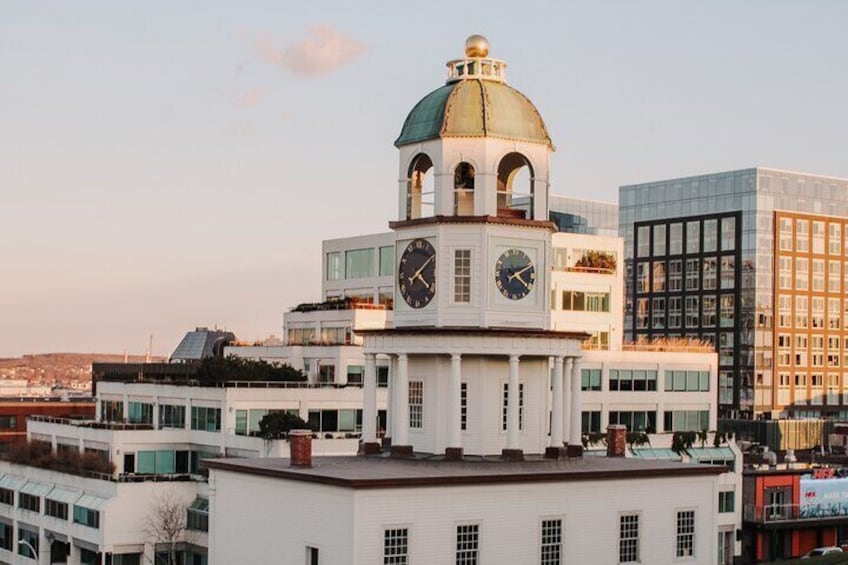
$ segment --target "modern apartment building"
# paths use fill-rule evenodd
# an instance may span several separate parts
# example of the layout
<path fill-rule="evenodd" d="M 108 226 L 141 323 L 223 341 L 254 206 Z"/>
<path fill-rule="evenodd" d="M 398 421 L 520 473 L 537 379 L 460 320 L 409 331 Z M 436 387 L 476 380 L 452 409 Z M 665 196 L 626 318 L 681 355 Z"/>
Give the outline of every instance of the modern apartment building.
<path fill-rule="evenodd" d="M 848 218 L 848 180 L 765 168 L 738 170 L 620 187 L 620 234 L 623 238 L 626 273 L 625 337 L 628 342 L 686 335 L 713 343 L 719 355 L 719 414 L 730 417 L 779 416 L 846 416 L 848 396 L 844 396 L 844 308 L 845 224 Z"/>

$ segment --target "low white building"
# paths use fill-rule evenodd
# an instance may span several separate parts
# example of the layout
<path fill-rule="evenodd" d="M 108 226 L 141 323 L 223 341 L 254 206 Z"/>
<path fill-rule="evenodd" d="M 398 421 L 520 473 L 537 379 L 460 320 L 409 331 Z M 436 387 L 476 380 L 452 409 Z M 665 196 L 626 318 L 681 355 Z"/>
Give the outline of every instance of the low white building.
<path fill-rule="evenodd" d="M 107 366 L 104 372 L 114 371 L 111 377 L 97 382 L 97 411 L 95 420 L 35 416 L 28 419 L 28 439 L 49 443 L 56 458 L 71 452 L 96 455 L 114 465 L 114 473 L 78 475 L 0 461 L 0 563 L 29 563 L 37 553 L 39 563 L 134 565 L 164 562 L 153 558 L 171 549 L 167 541 L 150 533 L 150 524 L 165 503 L 186 519 L 189 529 L 178 534 L 176 549 L 181 565 L 206 565 L 209 488 L 201 460 L 228 457 L 289 457 L 290 449 L 288 440 L 260 438 L 259 421 L 270 412 L 291 412 L 313 426 L 315 452 L 327 455 L 356 454 L 362 429 L 362 390 L 353 383 L 344 386 L 331 383 L 226 381 L 204 387 L 191 377 L 191 367 L 181 363 L 172 367 L 175 382 L 154 382 L 139 364 L 139 372 L 127 377 L 121 367 Z M 386 388 L 379 388 L 377 429 L 385 429 Z M 162 364 L 152 364 L 150 370 L 162 372 Z M 29 542 L 35 554 L 18 539 Z"/>
<path fill-rule="evenodd" d="M 655 564 L 716 563 L 718 521 L 715 508 L 721 470 L 716 467 L 618 458 L 587 457 L 574 461 L 530 460 L 520 463 L 497 461 L 428 462 L 363 458 L 316 458 L 310 468 L 292 467 L 287 460 L 217 460 L 209 463 L 211 484 L 210 565 L 275 563 L 321 565 L 370 565 L 376 563 L 466 564 L 471 563 L 549 564 L 560 563 L 605 564 L 636 562 Z M 256 514 L 261 507 L 262 520 L 244 519 Z"/>

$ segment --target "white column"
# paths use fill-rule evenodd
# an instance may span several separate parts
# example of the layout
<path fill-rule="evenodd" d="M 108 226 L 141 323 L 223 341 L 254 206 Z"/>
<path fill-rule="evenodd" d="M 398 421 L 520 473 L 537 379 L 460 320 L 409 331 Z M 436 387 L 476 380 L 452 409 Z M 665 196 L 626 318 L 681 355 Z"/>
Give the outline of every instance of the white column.
<path fill-rule="evenodd" d="M 376 391 L 377 385 L 377 378 L 376 357 L 374 353 L 366 353 L 365 358 L 363 394 L 362 443 L 376 443 L 377 439 L 376 431 L 377 409 Z"/>
<path fill-rule="evenodd" d="M 461 354 L 451 354 L 451 372 L 449 382 L 448 391 L 447 448 L 458 448 L 462 447 L 461 442 Z"/>
<path fill-rule="evenodd" d="M 552 401 L 551 428 L 551 446 L 559 448 L 563 446 L 563 408 L 564 402 L 563 379 L 563 369 L 564 359 L 561 355 L 554 358 L 554 371 Z"/>
<path fill-rule="evenodd" d="M 571 396 L 571 420 L 569 440 L 570 445 L 582 446 L 582 428 L 581 408 L 582 404 L 581 399 L 581 367 L 582 365 L 580 357 L 575 357 L 573 363 L 572 371 Z"/>
<path fill-rule="evenodd" d="M 409 395 L 408 372 L 408 358 L 406 354 L 398 354 L 397 378 L 395 394 L 397 408 L 395 426 L 395 435 L 393 439 L 393 445 L 399 445 L 404 446 L 409 445 L 408 435 L 409 423 Z"/>
<path fill-rule="evenodd" d="M 571 417 L 570 394 L 569 389 L 572 377 L 573 365 L 574 357 L 566 357 L 564 361 L 565 362 L 564 371 L 564 383 L 562 391 L 562 427 L 563 441 L 570 440 Z M 565 380 L 567 379 L 569 385 L 566 385 Z"/>
<path fill-rule="evenodd" d="M 519 355 L 510 355 L 509 360 L 508 403 L 507 418 L 507 449 L 519 450 L 519 419 L 520 415 L 519 394 Z"/>
<path fill-rule="evenodd" d="M 386 425 L 386 432 L 384 437 L 390 440 L 394 437 L 394 426 L 396 405 L 394 401 L 394 396 L 396 388 L 394 381 L 396 377 L 396 359 L 394 355 L 390 355 L 389 360 L 389 370 L 387 386 L 387 402 Z"/>

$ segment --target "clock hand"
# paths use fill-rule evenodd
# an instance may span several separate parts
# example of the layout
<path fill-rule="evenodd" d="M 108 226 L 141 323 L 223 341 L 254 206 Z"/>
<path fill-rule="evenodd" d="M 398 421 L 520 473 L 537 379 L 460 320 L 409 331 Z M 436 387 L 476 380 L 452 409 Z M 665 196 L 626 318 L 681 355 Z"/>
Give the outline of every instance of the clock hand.
<path fill-rule="evenodd" d="M 533 266 L 531 265 L 527 265 L 527 266 L 509 276 L 508 281 L 508 282 L 513 280 L 517 278 L 523 282 L 524 282 L 522 277 L 520 275 L 531 268 Z"/>
<path fill-rule="evenodd" d="M 433 260 L 434 256 L 435 255 L 431 255 L 425 262 L 416 272 L 413 276 L 412 279 L 419 277 L 427 265 Z"/>

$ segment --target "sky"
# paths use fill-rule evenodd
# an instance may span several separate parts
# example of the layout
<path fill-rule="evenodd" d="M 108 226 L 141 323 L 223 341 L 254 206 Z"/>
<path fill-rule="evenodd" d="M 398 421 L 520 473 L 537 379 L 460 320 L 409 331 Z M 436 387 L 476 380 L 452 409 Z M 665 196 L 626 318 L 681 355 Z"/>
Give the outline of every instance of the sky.
<path fill-rule="evenodd" d="M 144 352 L 153 334 L 153 354 L 168 355 L 186 331 L 201 326 L 227 328 L 246 341 L 281 333 L 283 313 L 300 302 L 320 300 L 321 240 L 384 231 L 396 212 L 397 150 L 392 146 L 407 113 L 419 99 L 445 82 L 445 61 L 462 56 L 465 38 L 474 32 L 488 36 L 491 56 L 508 61 L 507 80 L 536 104 L 558 149 L 551 161 L 553 193 L 615 202 L 619 185 L 761 165 L 847 178 L 848 52 L 844 31 L 848 5 L 845 1 L 719 0 L 711 2 L 651 1 L 368 1 L 64 0 L 39 2 L 0 0 L 0 357 L 43 352 Z"/>

